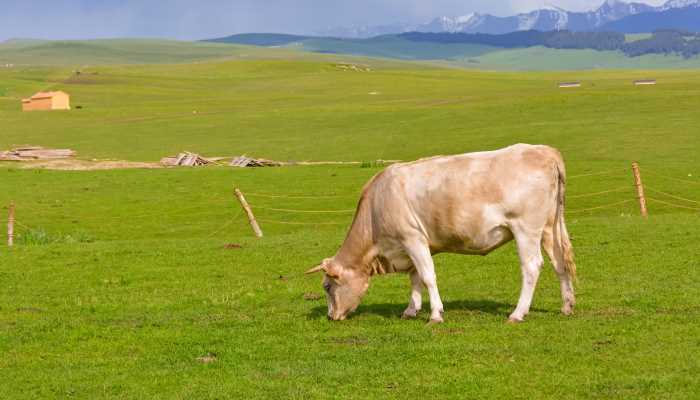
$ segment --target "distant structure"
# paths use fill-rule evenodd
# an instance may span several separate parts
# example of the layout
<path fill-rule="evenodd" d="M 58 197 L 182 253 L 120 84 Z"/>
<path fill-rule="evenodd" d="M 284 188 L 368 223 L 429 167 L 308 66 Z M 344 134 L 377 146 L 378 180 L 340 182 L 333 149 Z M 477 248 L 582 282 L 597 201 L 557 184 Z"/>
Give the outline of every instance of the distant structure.
<path fill-rule="evenodd" d="M 576 88 L 581 87 L 581 82 L 561 82 L 563 83 L 559 83 L 558 86 L 560 88 Z"/>
<path fill-rule="evenodd" d="M 637 80 L 633 82 L 635 86 L 652 85 L 656 85 L 658 81 L 654 80 Z"/>
<path fill-rule="evenodd" d="M 70 97 L 67 93 L 60 91 L 53 91 L 51 92 L 39 92 L 27 99 L 22 99 L 22 107 L 23 111 L 50 110 L 70 110 Z"/>

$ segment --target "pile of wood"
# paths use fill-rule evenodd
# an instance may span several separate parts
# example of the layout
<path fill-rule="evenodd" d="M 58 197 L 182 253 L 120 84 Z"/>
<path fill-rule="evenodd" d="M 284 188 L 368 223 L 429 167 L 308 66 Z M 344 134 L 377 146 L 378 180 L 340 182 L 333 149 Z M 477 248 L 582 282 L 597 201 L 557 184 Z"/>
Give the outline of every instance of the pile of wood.
<path fill-rule="evenodd" d="M 191 167 L 196 166 L 201 166 L 209 164 L 212 162 L 211 160 L 204 158 L 197 154 L 188 152 L 184 152 L 172 157 L 166 157 L 160 160 L 160 164 L 167 166 L 187 166 Z"/>
<path fill-rule="evenodd" d="M 335 67 L 341 70 L 347 71 L 366 72 L 370 72 L 371 68 L 369 66 L 360 64 L 344 63 L 337 63 L 339 64 L 335 64 Z"/>
<path fill-rule="evenodd" d="M 235 167 L 239 167 L 243 168 L 248 167 L 271 167 L 282 166 L 286 163 L 271 160 L 263 159 L 257 159 L 243 155 L 238 157 L 234 158 L 229 165 Z"/>
<path fill-rule="evenodd" d="M 47 149 L 40 147 L 21 147 L 23 148 L 12 149 L 12 150 L 0 152 L 0 161 L 23 161 L 46 160 L 63 159 L 73 157 L 76 155 L 75 151 L 68 149 Z"/>
<path fill-rule="evenodd" d="M 577 81 L 573 81 L 575 82 L 562 82 L 558 84 L 558 87 L 561 88 L 577 88 L 582 86 L 581 82 Z"/>

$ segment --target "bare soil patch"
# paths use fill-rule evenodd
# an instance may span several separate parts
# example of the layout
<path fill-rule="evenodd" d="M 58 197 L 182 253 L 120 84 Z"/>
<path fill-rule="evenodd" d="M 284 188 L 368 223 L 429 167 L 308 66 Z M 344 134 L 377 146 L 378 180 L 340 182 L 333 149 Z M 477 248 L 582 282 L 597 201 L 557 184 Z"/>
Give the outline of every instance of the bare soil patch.
<path fill-rule="evenodd" d="M 151 162 L 118 161 L 112 160 L 96 160 L 92 161 L 69 159 L 61 160 L 47 160 L 28 162 L 21 164 L 19 168 L 28 169 L 44 169 L 55 170 L 78 171 L 104 170 L 119 169 L 149 169 L 164 168 L 159 163 Z"/>

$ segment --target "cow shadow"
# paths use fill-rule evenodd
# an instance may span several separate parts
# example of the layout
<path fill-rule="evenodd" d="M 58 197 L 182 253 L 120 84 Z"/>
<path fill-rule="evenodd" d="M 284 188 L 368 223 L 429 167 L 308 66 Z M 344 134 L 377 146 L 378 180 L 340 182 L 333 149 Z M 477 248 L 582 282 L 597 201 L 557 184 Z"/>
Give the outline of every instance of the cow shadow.
<path fill-rule="evenodd" d="M 446 313 L 457 312 L 472 314 L 482 313 L 501 316 L 505 318 L 515 309 L 516 304 L 495 301 L 491 300 L 457 300 L 455 301 L 444 301 L 443 305 Z M 357 310 L 348 317 L 350 319 L 354 316 L 366 314 L 372 314 L 392 319 L 396 318 L 400 318 L 407 305 L 406 303 L 372 303 L 374 304 L 360 305 Z M 308 316 L 311 319 L 316 319 L 327 315 L 327 307 L 325 305 L 312 308 Z M 535 307 L 531 307 L 530 312 L 546 313 L 550 313 L 551 310 L 540 309 Z M 426 301 L 423 307 L 422 313 L 429 315 L 430 308 Z"/>

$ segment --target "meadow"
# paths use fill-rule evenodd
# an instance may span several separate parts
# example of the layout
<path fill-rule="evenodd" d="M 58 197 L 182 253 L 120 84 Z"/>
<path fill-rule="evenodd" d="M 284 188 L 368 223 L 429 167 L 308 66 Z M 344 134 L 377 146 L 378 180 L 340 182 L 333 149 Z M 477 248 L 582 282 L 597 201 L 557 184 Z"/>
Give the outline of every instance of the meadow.
<path fill-rule="evenodd" d="M 248 155 L 279 160 L 336 160 L 365 162 L 357 165 L 238 169 L 221 166 L 148 170 L 54 171 L 0 163 L 0 209 L 4 215 L 10 201 L 16 202 L 19 234 L 15 247 L 0 246 L 0 398 L 394 398 L 412 396 L 427 398 L 694 398 L 700 390 L 700 314 L 698 266 L 700 179 L 697 102 L 700 91 L 700 74 L 692 70 L 644 70 L 532 72 L 488 72 L 338 56 L 267 57 L 261 56 L 181 64 L 26 66 L 0 69 L 0 150 L 23 144 L 74 148 L 82 159 L 153 161 L 186 149 L 210 156 Z M 521 288 L 518 261 L 512 243 L 486 257 L 437 255 L 438 283 L 446 307 L 445 324 L 429 327 L 425 310 L 415 322 L 399 319 L 410 294 L 407 276 L 377 277 L 359 310 L 345 323 L 327 322 L 319 277 L 302 273 L 333 253 L 341 243 L 362 185 L 381 168 L 371 161 L 494 149 L 517 142 L 546 143 L 561 149 L 568 168 L 567 220 L 579 266 L 578 307 L 573 317 L 560 316 L 558 282 L 549 265 L 545 266 L 527 322 L 514 326 L 505 323 Z M 45 89 L 67 90 L 80 108 L 68 112 L 20 113 L 19 99 Z M 648 220 L 638 216 L 630 162 L 639 161 L 650 198 Z M 231 192 L 235 186 L 244 190 L 260 221 L 266 237 L 255 239 Z M 370 72 L 346 71 L 336 65 L 340 61 L 368 64 Z M 581 79 L 583 88 L 563 91 L 556 82 Z M 657 78 L 656 87 L 633 87 L 632 79 Z M 339 212 L 285 212 L 278 209 Z"/>

